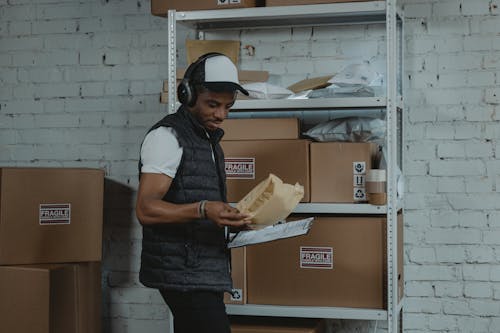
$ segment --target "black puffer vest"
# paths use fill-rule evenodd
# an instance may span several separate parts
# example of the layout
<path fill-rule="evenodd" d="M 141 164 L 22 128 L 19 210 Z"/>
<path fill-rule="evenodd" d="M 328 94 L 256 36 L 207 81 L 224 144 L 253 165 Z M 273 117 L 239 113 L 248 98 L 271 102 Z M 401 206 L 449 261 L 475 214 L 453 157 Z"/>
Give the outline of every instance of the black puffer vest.
<path fill-rule="evenodd" d="M 187 223 L 172 223 L 154 226 L 143 226 L 143 233 L 140 278 L 141 283 L 148 287 L 183 291 L 196 290 L 230 291 L 232 286 L 229 263 L 229 252 L 227 248 L 224 230 L 209 220 L 197 219 Z M 176 113 L 166 116 L 151 128 L 150 131 L 161 126 L 171 127 L 175 130 L 180 145 L 183 149 L 182 158 L 175 177 L 163 200 L 178 204 L 198 202 L 202 200 L 217 201 L 226 201 L 224 158 L 219 142 L 224 133 L 221 129 L 214 131 L 208 139 L 206 132 L 189 111 L 182 107 Z M 212 158 L 212 148 L 214 153 L 215 163 Z"/>

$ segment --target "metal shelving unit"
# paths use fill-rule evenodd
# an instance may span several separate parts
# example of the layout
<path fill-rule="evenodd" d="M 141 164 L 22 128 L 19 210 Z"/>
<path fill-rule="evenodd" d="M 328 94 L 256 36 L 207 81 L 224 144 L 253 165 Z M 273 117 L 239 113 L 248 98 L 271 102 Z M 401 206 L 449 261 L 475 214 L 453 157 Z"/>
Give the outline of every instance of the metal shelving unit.
<path fill-rule="evenodd" d="M 387 286 L 387 298 L 386 309 L 370 309 L 300 306 L 283 306 L 248 304 L 244 305 L 227 304 L 228 314 L 248 315 L 329 318 L 368 320 L 388 320 L 388 333 L 400 332 L 400 320 L 403 301 L 398 301 L 397 244 L 397 214 L 403 207 L 397 196 L 397 161 L 402 170 L 402 130 L 401 125 L 403 102 L 401 85 L 402 79 L 402 11 L 394 0 L 380 1 L 351 2 L 313 5 L 268 7 L 177 12 L 171 9 L 168 13 L 168 77 L 169 91 L 176 91 L 176 26 L 180 24 L 196 30 L 200 39 L 204 38 L 204 31 L 307 26 L 384 23 L 386 28 L 386 83 L 385 96 L 381 97 L 332 98 L 324 99 L 292 100 L 238 100 L 232 109 L 238 112 L 271 112 L 283 110 L 359 110 L 363 111 L 383 110 L 386 116 L 387 180 L 387 205 L 377 206 L 367 204 L 303 203 L 298 205 L 294 212 L 299 213 L 366 214 L 387 215 Z M 176 94 L 169 94 L 168 105 L 169 113 L 175 112 L 177 105 Z"/>

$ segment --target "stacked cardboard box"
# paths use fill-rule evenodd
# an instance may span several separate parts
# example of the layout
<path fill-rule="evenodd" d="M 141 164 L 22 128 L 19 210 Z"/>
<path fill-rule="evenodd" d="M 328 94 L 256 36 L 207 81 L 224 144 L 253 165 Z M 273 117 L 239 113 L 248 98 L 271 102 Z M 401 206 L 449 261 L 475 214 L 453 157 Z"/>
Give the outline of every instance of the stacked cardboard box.
<path fill-rule="evenodd" d="M 331 216 L 321 215 L 316 217 L 311 231 L 306 235 L 233 250 L 233 279 L 238 299 L 225 298 L 227 303 L 349 307 L 381 309 L 385 307 L 386 263 L 386 216 Z M 366 171 L 372 168 L 378 149 L 377 144 L 336 142 L 314 143 L 299 139 L 299 120 L 290 118 L 255 119 L 228 119 L 222 125 L 226 133 L 222 145 L 225 153 L 228 195 L 229 202 L 237 202 L 249 191 L 270 173 L 274 173 L 288 183 L 300 182 L 306 190 L 305 202 L 355 203 L 366 201 L 364 189 Z M 403 286 L 402 261 L 399 262 L 399 297 L 402 298 Z M 402 237 L 398 237 L 398 257 L 402 258 Z M 398 222 L 398 235 L 402 235 L 402 221 L 401 216 Z"/>
<path fill-rule="evenodd" d="M 313 226 L 307 235 L 301 236 L 235 249 L 241 251 L 232 259 L 239 261 L 240 268 L 233 270 L 233 279 L 240 289 L 239 293 L 245 297 L 238 302 L 229 302 L 239 304 L 264 304 L 294 306 L 319 306 L 382 309 L 386 308 L 386 218 L 378 216 L 322 216 L 316 216 Z M 398 299 L 402 299 L 404 286 L 403 267 L 403 226 L 402 215 L 398 216 Z"/>
<path fill-rule="evenodd" d="M 0 296 L 0 323 L 6 332 L 31 333 L 35 332 L 46 333 L 72 332 L 81 333 L 97 333 L 101 331 L 101 266 L 104 173 L 103 170 L 75 168 L 0 168 Z"/>

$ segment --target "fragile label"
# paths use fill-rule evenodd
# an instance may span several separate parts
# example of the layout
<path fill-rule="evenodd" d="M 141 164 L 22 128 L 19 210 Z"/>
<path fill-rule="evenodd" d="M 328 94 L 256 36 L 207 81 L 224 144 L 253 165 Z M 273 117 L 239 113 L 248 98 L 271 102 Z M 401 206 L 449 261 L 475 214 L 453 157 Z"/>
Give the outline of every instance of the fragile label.
<path fill-rule="evenodd" d="M 300 247 L 300 268 L 326 269 L 333 269 L 333 248 L 329 247 Z"/>
<path fill-rule="evenodd" d="M 64 204 L 39 204 L 39 224 L 42 225 L 67 224 L 71 224 L 71 204 L 68 203 Z"/>
<path fill-rule="evenodd" d="M 255 158 L 225 158 L 225 170 L 227 179 L 255 179 Z"/>
<path fill-rule="evenodd" d="M 356 175 L 362 174 L 366 174 L 366 162 L 362 161 L 357 161 L 359 162 L 353 162 L 353 174 Z"/>

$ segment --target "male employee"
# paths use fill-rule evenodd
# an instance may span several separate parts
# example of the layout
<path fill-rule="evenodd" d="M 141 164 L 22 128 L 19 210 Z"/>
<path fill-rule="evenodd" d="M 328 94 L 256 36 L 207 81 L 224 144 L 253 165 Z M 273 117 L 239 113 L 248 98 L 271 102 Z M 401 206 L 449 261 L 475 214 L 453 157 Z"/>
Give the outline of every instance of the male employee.
<path fill-rule="evenodd" d="M 235 101 L 237 90 L 248 95 L 247 91 L 239 85 L 237 68 L 227 56 L 217 53 L 210 53 L 202 56 L 189 66 L 178 88 L 178 99 L 182 104 L 176 113 L 166 116 L 151 128 L 142 143 L 140 162 L 140 180 L 136 205 L 136 214 L 143 227 L 143 234 L 140 281 L 146 286 L 158 289 L 173 313 L 175 333 L 229 333 L 230 328 L 223 300 L 223 292 L 232 289 L 229 254 L 227 247 L 227 227 L 245 228 L 250 222 L 247 217 L 226 203 L 226 190 L 224 162 L 224 155 L 219 142 L 224 133 L 220 126 Z"/>

